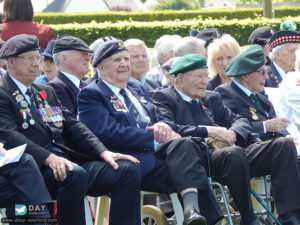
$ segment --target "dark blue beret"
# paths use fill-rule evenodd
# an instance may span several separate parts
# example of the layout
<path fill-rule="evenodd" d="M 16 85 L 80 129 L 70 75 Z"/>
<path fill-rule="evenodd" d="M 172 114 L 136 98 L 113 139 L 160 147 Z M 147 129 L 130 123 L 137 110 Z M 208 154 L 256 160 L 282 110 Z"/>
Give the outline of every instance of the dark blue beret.
<path fill-rule="evenodd" d="M 127 49 L 122 41 L 118 40 L 111 40 L 113 41 L 108 41 L 99 47 L 97 49 L 94 55 L 92 63 L 92 66 L 95 67 L 104 59 L 109 57 L 115 54 L 125 50 L 127 51 Z"/>
<path fill-rule="evenodd" d="M 271 37 L 274 33 L 274 31 L 271 27 L 267 26 L 262 26 L 264 27 L 260 27 L 254 30 L 250 35 L 248 39 L 248 43 L 251 45 L 252 44 L 257 44 L 256 42 L 260 39 L 267 39 Z"/>
<path fill-rule="evenodd" d="M 70 35 L 66 35 L 59 38 L 57 39 L 54 45 L 52 54 L 53 54 L 64 51 L 70 50 L 74 50 L 86 52 L 93 53 L 93 52 L 86 43 L 82 40 L 76 37 Z"/>
<path fill-rule="evenodd" d="M 196 36 L 196 37 L 205 41 L 206 42 L 205 47 L 206 47 L 216 39 L 220 37 L 221 36 L 219 30 L 216 28 L 206 28 L 203 30 L 199 31 L 197 35 Z"/>
<path fill-rule="evenodd" d="M 12 37 L 3 44 L 0 51 L 0 58 L 2 59 L 6 59 L 10 57 L 13 57 L 26 52 L 34 51 L 39 50 L 39 41 L 37 37 L 33 35 L 24 34 L 20 34 Z"/>
<path fill-rule="evenodd" d="M 56 41 L 57 40 L 53 40 L 49 41 L 46 48 L 42 54 L 40 54 L 44 56 L 46 60 L 53 61 L 53 57 L 52 54 L 54 45 Z"/>

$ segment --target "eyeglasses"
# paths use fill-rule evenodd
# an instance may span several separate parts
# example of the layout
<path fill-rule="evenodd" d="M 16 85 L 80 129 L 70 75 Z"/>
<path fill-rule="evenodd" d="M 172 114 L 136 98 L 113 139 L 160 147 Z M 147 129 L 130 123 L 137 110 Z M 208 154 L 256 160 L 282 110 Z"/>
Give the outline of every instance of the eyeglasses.
<path fill-rule="evenodd" d="M 21 58 L 26 60 L 32 62 L 36 61 L 41 62 L 45 59 L 44 58 L 43 56 L 16 56 L 16 58 Z"/>
<path fill-rule="evenodd" d="M 210 78 L 206 75 L 199 75 L 193 74 L 195 75 L 190 75 L 192 78 L 197 79 L 201 81 L 207 80 Z"/>
<path fill-rule="evenodd" d="M 263 75 L 267 74 L 267 70 L 261 70 L 257 71 L 254 71 L 260 73 L 262 75 Z"/>

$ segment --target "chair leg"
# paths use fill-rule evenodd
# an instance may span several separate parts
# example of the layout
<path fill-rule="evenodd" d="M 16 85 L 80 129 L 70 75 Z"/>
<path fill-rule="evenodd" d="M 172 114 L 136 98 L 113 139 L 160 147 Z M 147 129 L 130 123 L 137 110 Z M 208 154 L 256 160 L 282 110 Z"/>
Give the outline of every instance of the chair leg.
<path fill-rule="evenodd" d="M 109 219 L 109 197 L 105 196 L 100 196 L 102 197 L 98 197 L 97 204 L 96 214 L 95 219 L 95 225 L 108 225 Z"/>

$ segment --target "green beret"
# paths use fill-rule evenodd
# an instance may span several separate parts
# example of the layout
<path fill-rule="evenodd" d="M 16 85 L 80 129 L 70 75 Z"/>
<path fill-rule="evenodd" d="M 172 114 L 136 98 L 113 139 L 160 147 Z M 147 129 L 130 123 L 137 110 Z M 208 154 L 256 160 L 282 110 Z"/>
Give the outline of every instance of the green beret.
<path fill-rule="evenodd" d="M 255 71 L 263 65 L 265 64 L 265 59 L 263 49 L 260 45 L 254 44 L 250 45 L 247 49 L 243 51 L 235 57 L 233 59 L 226 69 L 226 76 L 229 77 L 239 76 L 243 75 L 247 75 Z"/>
<path fill-rule="evenodd" d="M 185 72 L 197 69 L 203 68 L 207 68 L 206 60 L 205 56 L 198 54 L 188 54 L 178 59 L 171 68 L 169 72 L 170 75 L 174 74 L 175 75 L 179 73 L 185 73 Z"/>

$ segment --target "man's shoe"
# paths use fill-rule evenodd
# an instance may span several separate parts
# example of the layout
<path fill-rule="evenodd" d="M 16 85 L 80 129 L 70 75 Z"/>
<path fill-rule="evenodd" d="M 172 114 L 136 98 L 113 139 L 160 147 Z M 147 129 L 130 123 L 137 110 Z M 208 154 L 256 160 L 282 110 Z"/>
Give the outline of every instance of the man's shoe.
<path fill-rule="evenodd" d="M 192 209 L 185 215 L 184 216 L 184 220 L 183 225 L 205 225 L 207 224 L 206 221 L 205 217 L 204 217 L 198 212 L 194 209 Z"/>
<path fill-rule="evenodd" d="M 279 219 L 282 225 L 298 225 L 300 224 L 298 220 L 296 215 L 295 214 L 289 218 L 285 220 L 284 220 L 280 218 Z"/>

